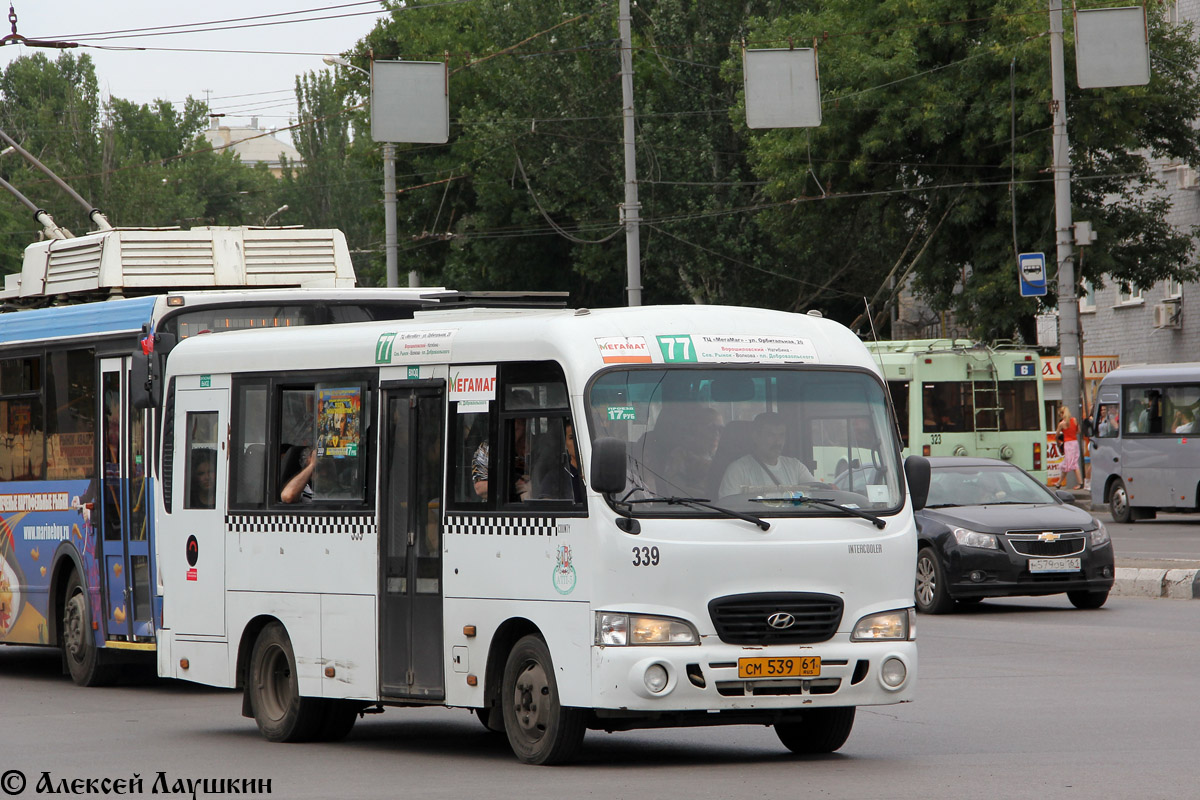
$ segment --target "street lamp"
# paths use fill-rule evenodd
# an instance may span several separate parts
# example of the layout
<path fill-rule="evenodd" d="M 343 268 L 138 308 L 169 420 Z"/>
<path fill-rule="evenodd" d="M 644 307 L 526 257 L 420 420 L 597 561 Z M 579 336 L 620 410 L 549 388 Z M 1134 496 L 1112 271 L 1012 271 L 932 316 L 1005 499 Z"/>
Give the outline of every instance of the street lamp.
<path fill-rule="evenodd" d="M 269 215 L 266 218 L 263 223 L 264 227 L 268 225 L 276 216 L 285 211 L 289 209 L 289 205 L 284 204 Z"/>
<path fill-rule="evenodd" d="M 382 153 L 384 168 L 385 243 L 386 285 L 390 288 L 398 286 L 398 254 L 396 185 L 395 174 L 395 144 L 386 141 L 382 146 Z M 361 72 L 371 78 L 371 73 L 364 69 L 354 65 L 341 56 L 332 55 L 323 57 L 324 64 L 342 66 Z M 408 285 L 412 287 L 419 286 L 419 277 L 416 271 L 410 271 Z"/>

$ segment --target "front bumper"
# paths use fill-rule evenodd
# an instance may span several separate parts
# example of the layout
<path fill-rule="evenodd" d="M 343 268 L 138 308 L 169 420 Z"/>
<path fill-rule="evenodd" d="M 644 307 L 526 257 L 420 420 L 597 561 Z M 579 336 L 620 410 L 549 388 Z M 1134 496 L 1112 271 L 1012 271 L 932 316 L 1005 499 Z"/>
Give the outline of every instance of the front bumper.
<path fill-rule="evenodd" d="M 1006 546 L 1003 551 L 964 547 L 953 549 L 944 560 L 951 596 L 957 599 L 1011 596 L 1027 596 L 1062 593 L 1072 591 L 1102 592 L 1111 590 L 1115 577 L 1114 551 L 1110 544 L 1093 550 L 1090 545 L 1078 556 L 1082 562 L 1080 572 L 1032 574 L 1029 569 L 1030 557 L 1010 551 Z"/>
<path fill-rule="evenodd" d="M 850 642 L 848 633 L 840 633 L 831 641 L 815 644 L 760 647 L 725 644 L 714 636 L 703 636 L 700 646 L 625 647 L 592 646 L 593 704 L 599 718 L 613 721 L 603 727 L 618 729 L 669 724 L 716 724 L 777 721 L 781 712 L 812 708 L 891 704 L 912 701 L 917 671 L 917 649 L 914 641 Z M 791 657 L 816 656 L 821 658 L 820 674 L 816 677 L 739 679 L 738 658 Z M 889 659 L 897 659 L 904 667 L 905 679 L 893 689 L 882 680 L 883 664 Z M 646 673 L 654 666 L 667 671 L 667 683 L 659 693 L 647 688 Z"/>

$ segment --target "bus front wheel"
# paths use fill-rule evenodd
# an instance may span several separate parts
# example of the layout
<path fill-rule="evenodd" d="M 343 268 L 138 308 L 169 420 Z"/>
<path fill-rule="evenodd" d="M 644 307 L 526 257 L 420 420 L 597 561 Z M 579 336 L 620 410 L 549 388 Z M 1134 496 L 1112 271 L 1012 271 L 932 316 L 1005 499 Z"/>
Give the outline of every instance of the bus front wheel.
<path fill-rule="evenodd" d="M 320 699 L 299 697 L 295 657 L 287 634 L 281 623 L 273 622 L 263 629 L 256 640 L 251 658 L 247 686 L 254 718 L 261 733 L 268 741 L 281 742 L 308 741 L 318 735 L 326 720 L 326 707 Z"/>
<path fill-rule="evenodd" d="M 798 721 L 776 723 L 774 727 L 779 740 L 793 753 L 804 755 L 811 754 L 823 754 L 835 752 L 844 745 L 852 730 L 856 711 L 855 707 L 814 708 L 803 711 Z"/>
<path fill-rule="evenodd" d="M 76 685 L 87 687 L 109 685 L 115 680 L 115 668 L 105 660 L 107 655 L 97 648 L 91 622 L 91 611 L 88 595 L 77 573 L 72 573 L 66 591 L 62 617 L 61 639 L 64 656 L 71 678 Z"/>
<path fill-rule="evenodd" d="M 1109 496 L 1109 508 L 1114 521 L 1120 523 L 1127 523 L 1132 521 L 1133 517 L 1125 484 L 1118 478 L 1112 485 Z"/>
<path fill-rule="evenodd" d="M 502 695 L 504 726 L 511 748 L 520 761 L 531 764 L 548 765 L 568 762 L 578 753 L 585 733 L 584 712 L 576 708 L 565 708 L 561 704 L 550 653 L 544 641 L 536 635 L 527 635 L 517 642 L 508 656 L 503 676 Z"/>

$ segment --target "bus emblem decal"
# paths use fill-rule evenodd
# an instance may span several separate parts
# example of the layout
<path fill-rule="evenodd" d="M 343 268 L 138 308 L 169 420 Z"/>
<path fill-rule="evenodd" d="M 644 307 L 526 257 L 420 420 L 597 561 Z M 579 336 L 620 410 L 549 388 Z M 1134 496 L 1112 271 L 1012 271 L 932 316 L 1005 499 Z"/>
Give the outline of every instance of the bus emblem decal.
<path fill-rule="evenodd" d="M 570 594 L 574 590 L 577 580 L 576 572 L 571 562 L 572 558 L 569 545 L 561 545 L 557 548 L 556 563 L 552 575 L 552 582 L 557 592 L 564 595 Z"/>
<path fill-rule="evenodd" d="M 773 628 L 783 630 L 791 627 L 796 624 L 795 618 L 792 614 L 784 612 L 776 612 L 767 618 L 768 624 Z"/>

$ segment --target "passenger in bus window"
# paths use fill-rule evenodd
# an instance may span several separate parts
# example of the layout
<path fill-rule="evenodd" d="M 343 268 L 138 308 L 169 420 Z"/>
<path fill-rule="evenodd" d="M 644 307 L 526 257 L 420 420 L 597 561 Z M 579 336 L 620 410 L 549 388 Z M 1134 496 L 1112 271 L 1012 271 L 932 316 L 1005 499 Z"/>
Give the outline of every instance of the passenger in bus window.
<path fill-rule="evenodd" d="M 1195 423 L 1194 414 L 1187 409 L 1179 409 L 1176 412 L 1173 422 L 1173 432 L 1178 433 L 1189 433 L 1195 431 Z"/>
<path fill-rule="evenodd" d="M 311 480 L 316 461 L 316 450 L 306 446 L 299 451 L 299 463 L 305 465 L 290 478 L 286 482 L 280 494 L 281 501 L 288 504 L 303 503 L 311 503 L 313 499 L 313 492 Z"/>
<path fill-rule="evenodd" d="M 187 505 L 188 508 L 205 509 L 211 509 L 215 507 L 215 452 L 207 449 L 197 449 L 192 453 L 191 474 L 190 501 Z"/>
<path fill-rule="evenodd" d="M 527 472 L 526 439 L 527 422 L 525 418 L 516 418 L 512 421 L 512 473 L 514 477 L 512 498 L 505 498 L 518 503 L 528 499 L 530 491 L 530 478 Z M 472 464 L 472 477 L 476 494 L 485 501 L 489 496 L 490 448 L 488 441 L 484 441 L 477 447 Z"/>
<path fill-rule="evenodd" d="M 561 424 L 561 436 L 550 435 L 541 439 L 541 452 L 534 453 L 533 495 L 535 499 L 582 501 L 581 475 L 573 425 L 568 419 Z M 558 426 L 558 420 L 551 419 L 551 435 Z"/>
<path fill-rule="evenodd" d="M 775 412 L 763 412 L 755 417 L 751 431 L 751 452 L 731 463 L 725 472 L 718 493 L 722 497 L 748 493 L 771 487 L 788 487 L 817 482 L 812 472 L 798 459 L 781 454 L 786 441 L 787 426 L 782 416 Z"/>

